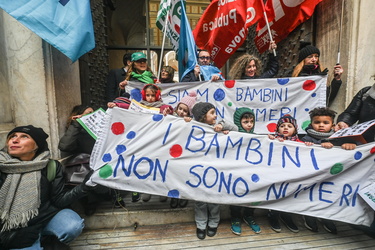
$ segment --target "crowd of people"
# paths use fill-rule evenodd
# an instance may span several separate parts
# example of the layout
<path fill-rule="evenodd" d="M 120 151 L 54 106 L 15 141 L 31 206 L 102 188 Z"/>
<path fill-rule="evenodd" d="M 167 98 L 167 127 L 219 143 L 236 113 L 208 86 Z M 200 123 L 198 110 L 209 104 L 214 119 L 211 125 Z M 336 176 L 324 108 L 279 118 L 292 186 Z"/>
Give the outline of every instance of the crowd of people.
<path fill-rule="evenodd" d="M 84 199 L 85 213 L 89 215 L 93 214 L 100 201 L 109 197 L 115 207 L 125 207 L 124 192 L 99 186 L 93 187 L 85 185 L 92 172 L 88 168 L 82 181 L 73 185 L 67 185 L 66 176 L 59 161 L 51 160 L 47 142 L 48 135 L 40 128 L 29 125 L 16 127 L 8 133 L 5 146 L 0 152 L 0 210 L 1 218 L 0 249 L 40 249 L 42 242 L 53 241 L 66 244 L 75 239 L 81 232 L 84 226 L 83 219 L 68 206 L 79 199 Z M 191 92 L 182 98 L 175 107 L 162 103 L 160 83 L 174 83 L 175 70 L 169 66 L 162 67 L 161 78 L 157 79 L 148 65 L 146 55 L 140 51 L 130 54 L 125 54 L 123 58 L 124 68 L 110 71 L 106 88 L 108 108 L 116 107 L 129 109 L 131 102 L 130 95 L 126 90 L 129 81 L 143 83 L 140 104 L 152 108 L 158 108 L 163 116 L 170 115 L 181 118 L 190 123 L 192 119 L 211 126 L 215 132 L 227 134 L 233 131 L 253 134 L 256 118 L 251 107 L 237 107 L 233 117 L 233 123 L 226 120 L 217 121 L 216 109 L 213 104 L 206 102 L 197 102 L 197 93 Z M 298 129 L 296 119 L 288 114 L 278 120 L 275 132 L 268 135 L 268 139 L 282 142 L 286 140 L 301 142 L 308 146 L 319 144 L 325 148 L 332 148 L 333 144 L 328 139 L 336 130 L 374 119 L 375 115 L 375 84 L 359 91 L 345 111 L 337 117 L 337 126 L 334 125 L 336 112 L 327 107 L 317 107 L 309 112 L 311 123 L 306 129 L 306 135 L 302 137 L 297 133 Z M 94 111 L 91 107 L 79 105 L 74 107 L 68 119 L 65 133 L 58 144 L 63 157 L 67 157 L 66 163 L 81 159 L 84 154 L 87 164 L 96 140 L 77 122 L 77 119 Z M 268 63 L 263 71 L 260 59 L 252 55 L 245 54 L 237 58 L 229 72 L 228 79 L 275 78 L 279 68 L 277 57 L 270 53 Z M 194 204 L 195 210 L 196 234 L 199 239 L 215 236 L 220 222 L 220 205 L 196 201 Z M 309 44 L 303 44 L 299 51 L 298 63 L 293 72 L 292 77 L 321 74 L 327 74 L 328 70 L 323 68 L 319 59 L 320 55 L 319 49 Z M 261 229 L 254 216 L 254 208 L 234 205 L 230 205 L 231 231 L 236 235 L 242 235 L 241 221 L 245 222 L 254 233 L 260 233 Z M 219 72 L 208 76 L 202 73 L 203 66 L 214 65 L 208 51 L 202 49 L 198 54 L 198 63 L 193 70 L 185 75 L 181 82 L 193 82 L 209 80 L 218 81 L 224 77 Z M 299 231 L 290 213 L 270 210 L 268 216 L 271 228 L 277 232 L 281 232 L 280 219 L 292 233 Z M 341 78 L 344 69 L 339 65 L 335 65 L 333 81 L 327 86 L 327 106 L 334 100 L 342 83 Z M 311 231 L 318 231 L 317 218 L 304 215 L 304 224 Z M 189 202 L 183 199 L 171 198 L 170 208 L 185 207 Z M 334 222 L 329 220 L 321 220 L 324 228 L 331 233 L 338 233 Z M 137 202 L 142 198 L 143 202 L 150 200 L 151 195 L 131 192 L 132 201 Z M 339 146 L 346 150 L 356 149 L 357 143 L 344 143 Z M 276 43 L 270 43 L 269 52 L 277 48 Z M 160 197 L 160 202 L 165 202 L 168 197 Z M 371 135 L 366 141 L 373 141 L 375 136 Z"/>

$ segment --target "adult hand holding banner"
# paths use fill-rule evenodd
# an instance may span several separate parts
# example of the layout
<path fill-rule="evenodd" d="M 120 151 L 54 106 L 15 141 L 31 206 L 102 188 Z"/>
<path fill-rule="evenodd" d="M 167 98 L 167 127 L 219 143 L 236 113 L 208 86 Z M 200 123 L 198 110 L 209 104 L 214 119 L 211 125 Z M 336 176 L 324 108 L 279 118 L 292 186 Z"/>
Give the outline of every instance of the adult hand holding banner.
<path fill-rule="evenodd" d="M 103 123 L 103 131 L 99 136 L 91 157 L 91 166 L 95 171 L 90 181 L 113 188 L 207 202 L 225 204 L 240 204 L 255 207 L 272 209 L 330 219 L 361 225 L 370 225 L 373 219 L 374 212 L 368 204 L 357 195 L 358 191 L 374 182 L 375 174 L 374 161 L 375 143 L 360 146 L 351 151 L 344 151 L 340 148 L 324 149 L 320 145 L 308 146 L 302 143 L 290 141 L 281 142 L 269 140 L 267 136 L 233 132 L 226 135 L 214 132 L 213 127 L 194 121 L 187 123 L 181 118 L 168 115 L 138 113 L 118 108 L 108 110 Z"/>
<path fill-rule="evenodd" d="M 163 102 L 174 107 L 178 104 L 182 97 L 186 96 L 192 91 L 196 91 L 197 95 L 197 101 L 205 102 L 209 102 L 215 105 L 217 111 L 218 119 L 225 119 L 233 121 L 233 115 L 236 109 L 240 107 L 247 107 L 254 110 L 255 118 L 255 133 L 265 134 L 274 132 L 277 120 L 285 114 L 289 114 L 296 118 L 299 126 L 299 133 L 305 133 L 304 129 L 310 122 L 309 111 L 316 107 L 326 106 L 326 86 L 327 76 L 316 75 L 316 76 L 285 78 L 258 79 L 246 80 L 208 82 L 184 82 L 168 84 L 160 84 Z M 143 87 L 143 83 L 129 82 L 127 86 L 127 92 L 130 93 L 132 98 L 140 102 L 140 91 Z"/>

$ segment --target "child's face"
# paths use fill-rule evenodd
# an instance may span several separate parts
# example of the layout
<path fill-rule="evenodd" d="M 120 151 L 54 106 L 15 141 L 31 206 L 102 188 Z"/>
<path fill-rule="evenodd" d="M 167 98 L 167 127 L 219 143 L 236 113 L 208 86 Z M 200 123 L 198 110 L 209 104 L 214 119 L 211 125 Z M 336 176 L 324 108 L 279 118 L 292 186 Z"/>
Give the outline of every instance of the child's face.
<path fill-rule="evenodd" d="M 242 118 L 241 121 L 241 125 L 243 129 L 247 132 L 249 132 L 253 129 L 254 125 L 254 119 L 252 118 Z"/>
<path fill-rule="evenodd" d="M 177 108 L 176 112 L 179 117 L 185 117 L 189 115 L 189 109 L 187 105 L 186 104 L 180 103 Z"/>
<path fill-rule="evenodd" d="M 312 119 L 311 124 L 313 129 L 318 132 L 322 132 L 325 133 L 330 132 L 334 124 L 332 118 L 329 116 L 314 116 Z"/>
<path fill-rule="evenodd" d="M 293 124 L 292 123 L 284 122 L 286 123 L 282 123 L 279 127 L 278 132 L 284 136 L 285 137 L 290 137 L 294 135 L 296 131 L 295 132 L 295 128 Z"/>
<path fill-rule="evenodd" d="M 213 125 L 216 123 L 216 119 L 217 117 L 215 108 L 210 109 L 206 114 L 205 117 L 205 121 L 204 121 L 206 124 Z"/>
<path fill-rule="evenodd" d="M 146 89 L 146 101 L 151 103 L 156 101 L 156 95 L 155 91 L 154 91 L 151 89 Z"/>

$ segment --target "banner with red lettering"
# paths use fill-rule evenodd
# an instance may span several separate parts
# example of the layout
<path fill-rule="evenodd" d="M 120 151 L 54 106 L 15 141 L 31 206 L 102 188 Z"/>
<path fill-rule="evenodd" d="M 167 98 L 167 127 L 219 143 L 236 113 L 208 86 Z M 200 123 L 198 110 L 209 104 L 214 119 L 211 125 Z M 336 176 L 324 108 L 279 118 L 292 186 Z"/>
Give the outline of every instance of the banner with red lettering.
<path fill-rule="evenodd" d="M 268 0 L 265 7 L 267 16 L 272 16 L 274 17 L 269 23 L 273 40 L 277 43 L 286 38 L 290 32 L 294 30 L 297 26 L 309 19 L 312 15 L 317 4 L 323 0 L 296 0 L 292 1 L 288 0 Z M 255 43 L 260 53 L 262 53 L 267 50 L 269 46 L 270 38 L 264 19 L 260 19 L 257 28 L 257 35 L 255 39 Z"/>
<path fill-rule="evenodd" d="M 247 36 L 249 27 L 257 22 L 262 16 L 262 5 L 261 0 L 233 1 L 226 0 L 213 0 L 205 11 L 193 32 L 196 44 L 199 48 L 208 50 L 210 52 L 212 59 L 218 68 L 222 67 L 228 59 L 244 42 Z"/>

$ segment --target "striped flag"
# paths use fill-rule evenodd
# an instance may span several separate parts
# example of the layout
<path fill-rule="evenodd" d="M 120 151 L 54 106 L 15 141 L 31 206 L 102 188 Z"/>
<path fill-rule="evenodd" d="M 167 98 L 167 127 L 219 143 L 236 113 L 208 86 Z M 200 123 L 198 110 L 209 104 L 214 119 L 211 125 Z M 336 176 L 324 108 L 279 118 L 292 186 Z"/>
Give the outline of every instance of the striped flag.
<path fill-rule="evenodd" d="M 95 48 L 95 42 L 91 12 L 89 0 L 78 0 L 80 1 L 65 0 L 0 0 L 0 7 L 6 12 L 44 40 L 62 52 L 74 62 L 82 55 Z"/>
<path fill-rule="evenodd" d="M 175 51 L 178 51 L 178 46 L 180 30 L 181 14 L 181 5 L 185 5 L 185 1 L 179 0 L 161 0 L 159 9 L 156 21 L 156 25 L 161 31 L 166 32 L 166 36 L 170 39 L 172 46 Z"/>

